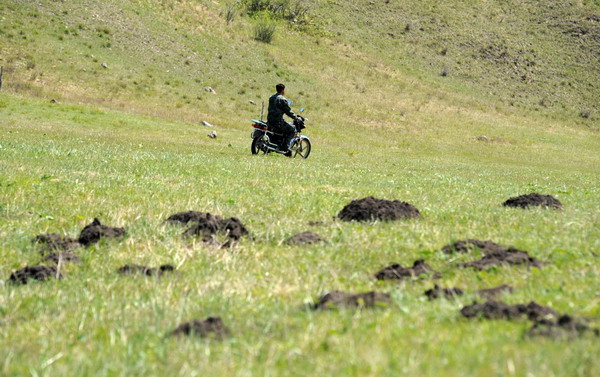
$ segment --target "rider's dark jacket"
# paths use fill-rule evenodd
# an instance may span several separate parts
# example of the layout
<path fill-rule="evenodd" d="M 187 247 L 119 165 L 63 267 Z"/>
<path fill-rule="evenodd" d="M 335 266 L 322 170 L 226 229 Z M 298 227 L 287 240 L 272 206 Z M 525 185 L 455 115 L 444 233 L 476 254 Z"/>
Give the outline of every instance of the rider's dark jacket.
<path fill-rule="evenodd" d="M 288 101 L 282 94 L 276 93 L 269 98 L 268 114 L 267 119 L 268 124 L 276 127 L 280 127 L 284 122 L 283 115 L 285 114 L 294 119 L 296 115 L 292 111 Z"/>

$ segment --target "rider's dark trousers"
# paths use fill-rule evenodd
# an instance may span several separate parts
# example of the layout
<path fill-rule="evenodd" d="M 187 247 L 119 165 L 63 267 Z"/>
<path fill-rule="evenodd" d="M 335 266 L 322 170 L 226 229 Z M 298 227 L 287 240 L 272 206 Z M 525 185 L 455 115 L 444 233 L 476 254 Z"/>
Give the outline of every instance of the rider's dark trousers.
<path fill-rule="evenodd" d="M 288 148 L 292 138 L 295 132 L 295 127 L 292 125 L 286 122 L 281 122 L 280 124 L 275 127 L 275 131 L 284 135 L 284 139 L 283 146 L 286 148 Z"/>

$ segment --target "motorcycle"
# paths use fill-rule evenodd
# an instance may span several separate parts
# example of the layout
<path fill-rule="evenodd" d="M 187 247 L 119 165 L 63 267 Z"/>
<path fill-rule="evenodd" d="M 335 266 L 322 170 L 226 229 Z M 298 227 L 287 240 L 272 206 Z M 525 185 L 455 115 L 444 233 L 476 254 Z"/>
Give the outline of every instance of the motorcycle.
<path fill-rule="evenodd" d="M 282 145 L 284 141 L 284 135 L 279 133 L 274 132 L 272 128 L 266 123 L 260 120 L 252 120 L 252 126 L 254 129 L 251 133 L 252 142 L 251 147 L 252 154 L 257 154 L 261 153 L 266 154 L 273 152 L 286 155 L 293 158 L 298 156 L 304 159 L 309 157 L 311 150 L 311 143 L 309 137 L 299 134 L 306 128 L 305 124 L 306 118 L 301 116 L 297 116 L 293 123 L 295 130 L 290 146 L 289 150 L 285 150 Z M 304 111 L 303 107 L 300 112 Z"/>

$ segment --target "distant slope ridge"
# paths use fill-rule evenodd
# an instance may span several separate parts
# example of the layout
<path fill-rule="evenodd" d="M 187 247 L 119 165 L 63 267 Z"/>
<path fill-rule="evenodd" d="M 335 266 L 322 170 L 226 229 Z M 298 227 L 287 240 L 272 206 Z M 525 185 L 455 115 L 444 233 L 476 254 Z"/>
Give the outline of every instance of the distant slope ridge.
<path fill-rule="evenodd" d="M 373 126 L 395 127 L 411 109 L 415 113 L 453 106 L 482 109 L 491 108 L 505 112 L 538 112 L 557 119 L 593 124 L 600 116 L 600 8 L 595 1 L 522 1 L 472 2 L 423 0 L 418 2 L 390 1 L 315 1 L 311 16 L 322 32 L 305 34 L 280 22 L 272 45 L 252 40 L 252 25 L 256 22 L 239 8 L 237 17 L 228 25 L 224 19 L 228 1 L 116 0 L 108 2 L 73 0 L 68 2 L 40 1 L 35 3 L 7 0 L 0 4 L 3 22 L 0 26 L 0 63 L 5 69 L 5 90 L 72 101 L 91 103 L 172 118 L 193 120 L 209 115 L 224 123 L 237 123 L 260 111 L 248 101 L 260 102 L 269 94 L 273 83 L 284 80 L 293 87 L 296 101 L 319 111 L 324 124 L 348 124 L 344 119 L 360 117 Z M 210 85 L 217 94 L 203 90 Z"/>

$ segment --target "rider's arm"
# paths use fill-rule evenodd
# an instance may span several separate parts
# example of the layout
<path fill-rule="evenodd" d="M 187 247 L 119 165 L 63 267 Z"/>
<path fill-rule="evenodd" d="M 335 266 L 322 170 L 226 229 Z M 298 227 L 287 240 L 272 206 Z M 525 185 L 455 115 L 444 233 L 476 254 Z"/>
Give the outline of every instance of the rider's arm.
<path fill-rule="evenodd" d="M 290 106 L 288 102 L 284 97 L 280 98 L 280 103 L 279 105 L 282 111 L 291 118 L 295 120 L 296 116 L 294 112 L 292 111 Z"/>

